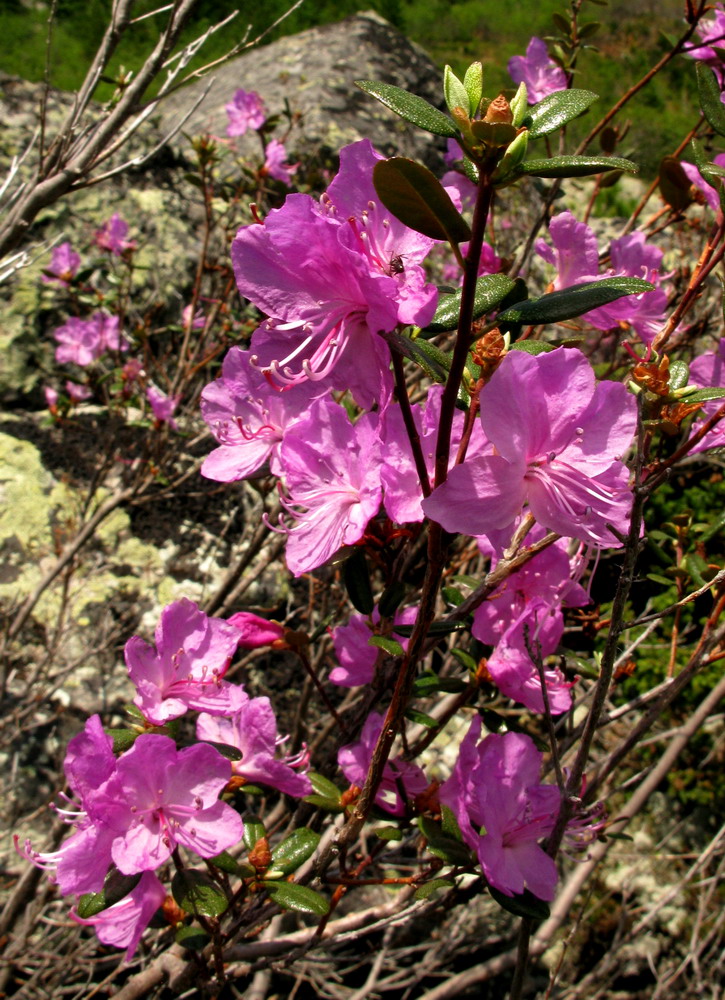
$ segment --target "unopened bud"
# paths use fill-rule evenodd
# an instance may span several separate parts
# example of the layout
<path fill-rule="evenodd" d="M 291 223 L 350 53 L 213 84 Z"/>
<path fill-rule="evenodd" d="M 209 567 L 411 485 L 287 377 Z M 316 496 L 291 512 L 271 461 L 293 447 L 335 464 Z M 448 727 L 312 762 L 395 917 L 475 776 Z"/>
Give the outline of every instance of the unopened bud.
<path fill-rule="evenodd" d="M 514 121 L 511 107 L 505 96 L 501 93 L 489 103 L 483 120 L 492 123 L 501 123 L 510 124 Z"/>
<path fill-rule="evenodd" d="M 528 113 L 528 94 L 526 84 L 522 81 L 519 85 L 518 89 L 510 104 L 512 115 L 512 124 L 519 127 Z"/>
<path fill-rule="evenodd" d="M 272 861 L 272 856 L 267 838 L 262 836 L 256 842 L 248 856 L 249 863 L 259 872 L 267 871 Z"/>

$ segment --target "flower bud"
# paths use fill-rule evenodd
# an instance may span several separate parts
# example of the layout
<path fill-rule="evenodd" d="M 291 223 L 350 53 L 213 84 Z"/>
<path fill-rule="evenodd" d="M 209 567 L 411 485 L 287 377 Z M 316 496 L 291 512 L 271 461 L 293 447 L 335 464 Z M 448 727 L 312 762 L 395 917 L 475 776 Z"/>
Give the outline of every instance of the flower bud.
<path fill-rule="evenodd" d="M 512 123 L 518 128 L 526 116 L 528 109 L 528 97 L 527 86 L 522 80 L 515 95 L 510 104 L 512 115 Z"/>
<path fill-rule="evenodd" d="M 493 123 L 500 123 L 511 124 L 513 120 L 512 110 L 506 97 L 501 93 L 489 103 L 483 121 Z"/>

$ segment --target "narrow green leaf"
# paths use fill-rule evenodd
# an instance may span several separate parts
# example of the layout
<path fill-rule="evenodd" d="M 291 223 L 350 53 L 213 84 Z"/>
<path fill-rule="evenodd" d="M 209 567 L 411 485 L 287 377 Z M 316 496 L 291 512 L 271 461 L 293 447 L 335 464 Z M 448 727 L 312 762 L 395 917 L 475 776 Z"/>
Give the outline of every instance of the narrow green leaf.
<path fill-rule="evenodd" d="M 405 717 L 412 722 L 430 729 L 436 728 L 438 725 L 437 721 L 429 715 L 413 708 L 408 708 L 405 713 Z"/>
<path fill-rule="evenodd" d="M 529 890 L 525 890 L 523 894 L 508 896 L 493 887 L 489 884 L 489 891 L 492 897 L 502 908 L 516 916 L 532 918 L 537 921 L 542 921 L 548 918 L 550 914 L 550 907 L 546 902 L 533 895 Z"/>
<path fill-rule="evenodd" d="M 523 121 L 523 125 L 528 128 L 530 139 L 534 139 L 550 134 L 585 112 L 599 96 L 589 90 L 573 89 L 558 91 L 548 95 L 540 102 L 532 107 Z"/>
<path fill-rule="evenodd" d="M 582 24 L 579 28 L 578 35 L 580 40 L 593 37 L 601 28 L 601 22 L 595 21 Z"/>
<path fill-rule="evenodd" d="M 466 651 L 456 648 L 450 650 L 451 655 L 466 669 L 475 672 L 477 669 L 478 664 L 472 655 Z"/>
<path fill-rule="evenodd" d="M 370 615 L 374 608 L 374 601 L 369 572 L 364 550 L 359 547 L 354 549 L 353 554 L 344 562 L 343 575 L 344 583 L 351 602 L 357 611 L 364 615 Z"/>
<path fill-rule="evenodd" d="M 260 818 L 256 816 L 243 816 L 244 825 L 243 840 L 244 845 L 248 851 L 251 851 L 259 840 L 266 836 L 266 830 L 264 824 Z"/>
<path fill-rule="evenodd" d="M 696 67 L 698 91 L 700 105 L 705 117 L 714 130 L 721 136 L 725 136 L 725 107 L 720 101 L 721 87 L 715 74 L 704 62 L 697 62 Z"/>
<path fill-rule="evenodd" d="M 458 631 L 466 630 L 469 626 L 467 622 L 451 620 L 449 621 L 443 621 L 433 622 L 428 630 L 427 636 L 443 636 Z M 405 625 L 401 624 L 395 626 L 396 633 L 406 638 L 411 636 L 413 631 L 413 625 Z"/>
<path fill-rule="evenodd" d="M 341 797 L 341 792 L 337 786 L 330 780 L 319 773 L 310 771 L 306 774 L 311 783 L 315 793 L 326 798 L 336 800 L 339 804 Z"/>
<path fill-rule="evenodd" d="M 659 170 L 659 186 L 662 196 L 667 204 L 676 212 L 683 212 L 692 201 L 690 194 L 691 183 L 679 161 L 675 157 L 665 156 L 661 162 Z"/>
<path fill-rule="evenodd" d="M 442 829 L 445 835 L 451 837 L 459 842 L 463 841 L 462 833 L 454 813 L 447 805 L 441 805 L 441 815 Z"/>
<path fill-rule="evenodd" d="M 239 864 L 226 850 L 217 855 L 209 858 L 208 862 L 228 874 L 239 874 Z"/>
<path fill-rule="evenodd" d="M 389 338 L 395 348 L 421 368 L 428 377 L 439 383 L 444 383 L 447 379 L 452 359 L 452 355 L 443 351 L 423 338 L 413 339 L 397 333 L 392 333 Z"/>
<path fill-rule="evenodd" d="M 503 274 L 492 274 L 478 278 L 476 288 L 473 318 L 477 319 L 491 311 L 511 292 L 515 284 L 514 280 Z M 440 296 L 436 312 L 427 330 L 434 332 L 442 332 L 457 328 L 461 302 L 461 289 L 453 293 Z"/>
<path fill-rule="evenodd" d="M 404 650 L 400 643 L 393 639 L 388 637 L 378 635 L 374 635 L 368 640 L 368 644 L 382 649 L 391 656 L 396 657 L 404 655 Z"/>
<path fill-rule="evenodd" d="M 265 887 L 272 898 L 281 908 L 311 915 L 324 916 L 329 912 L 329 903 L 322 895 L 307 887 L 286 882 L 265 882 Z"/>
<path fill-rule="evenodd" d="M 236 747 L 222 743 L 208 740 L 201 740 L 199 742 L 213 747 L 223 757 L 231 761 L 238 761 L 242 759 L 242 752 Z"/>
<path fill-rule="evenodd" d="M 460 678 L 455 678 L 451 677 L 443 678 L 432 672 L 425 672 L 414 681 L 413 688 L 413 692 L 416 697 L 428 697 L 436 692 L 455 693 L 463 691 L 466 685 Z"/>
<path fill-rule="evenodd" d="M 225 893 L 207 873 L 194 869 L 185 869 L 176 872 L 172 881 L 171 889 L 173 897 L 179 906 L 187 912 L 197 915 L 217 917 L 224 913 L 228 907 L 229 901 Z"/>
<path fill-rule="evenodd" d="M 134 730 L 122 729 L 106 729 L 105 731 L 113 740 L 113 753 L 118 754 L 122 753 L 129 749 L 134 743 L 140 733 Z"/>
<path fill-rule="evenodd" d="M 304 862 L 313 855 L 319 843 L 320 835 L 308 828 L 302 827 L 293 831 L 291 835 L 274 848 L 272 852 L 272 867 L 276 870 L 280 871 L 286 876 L 297 870 Z"/>
<path fill-rule="evenodd" d="M 517 135 L 517 129 L 513 124 L 502 122 L 495 122 L 475 121 L 471 123 L 471 130 L 475 136 L 479 141 L 491 146 L 499 147 L 506 146 L 513 142 Z"/>
<path fill-rule="evenodd" d="M 690 394 L 689 392 L 684 398 L 685 398 L 687 402 L 703 402 L 715 399 L 720 399 L 725 397 L 725 389 L 721 388 L 712 387 L 708 388 L 704 388 Z"/>
<path fill-rule="evenodd" d="M 454 122 L 446 115 L 420 97 L 395 86 L 375 81 L 358 80 L 354 82 L 358 88 L 371 95 L 396 114 L 420 128 L 433 134 L 454 138 L 459 137 L 459 132 Z"/>
<path fill-rule="evenodd" d="M 644 279 L 624 277 L 614 277 L 580 284 L 556 291 L 538 298 L 520 302 L 499 314 L 499 320 L 531 325 L 551 323 L 576 317 L 629 294 L 637 294 L 651 290 L 655 287 Z"/>
<path fill-rule="evenodd" d="M 462 217 L 438 179 L 424 166 L 404 157 L 393 157 L 377 162 L 373 171 L 373 181 L 376 192 L 385 206 L 398 219 L 410 228 L 431 238 L 447 242 L 459 243 L 468 241 L 472 236 L 467 222 Z"/>
<path fill-rule="evenodd" d="M 406 587 L 401 581 L 394 581 L 383 591 L 378 604 L 378 609 L 382 619 L 393 615 L 405 597 L 406 593 Z"/>
<path fill-rule="evenodd" d="M 470 108 L 470 114 L 474 115 L 477 111 L 483 95 L 483 67 L 481 61 L 474 61 L 466 70 L 463 83 L 468 96 Z"/>
<path fill-rule="evenodd" d="M 103 889 L 96 893 L 87 893 L 80 896 L 76 911 L 81 918 L 88 919 L 118 902 L 129 894 L 136 886 L 140 880 L 142 874 L 128 875 L 123 875 L 114 865 L 106 875 Z"/>
<path fill-rule="evenodd" d="M 547 353 L 555 349 L 551 344 L 545 342 L 525 340 L 527 341 L 516 341 L 510 345 L 510 350 L 516 350 L 534 356 L 544 353 Z"/>
<path fill-rule="evenodd" d="M 402 832 L 398 827 L 390 826 L 385 826 L 373 830 L 373 834 L 379 839 L 386 842 L 398 842 L 402 840 L 403 836 Z"/>
<path fill-rule="evenodd" d="M 466 114 L 471 115 L 472 111 L 467 90 L 462 81 L 458 78 L 449 65 L 446 65 L 444 71 L 444 95 L 449 111 L 453 112 L 456 107 L 462 108 Z"/>
<path fill-rule="evenodd" d="M 515 175 L 520 176 L 525 175 L 546 178 L 550 178 L 586 176 L 616 169 L 631 173 L 638 173 L 639 167 L 630 160 L 618 157 L 594 156 L 571 156 L 558 156 L 542 159 L 530 159 L 521 164 L 516 168 Z"/>
<path fill-rule="evenodd" d="M 471 853 L 465 845 L 444 833 L 441 825 L 425 817 L 419 817 L 418 822 L 419 827 L 428 844 L 429 852 L 452 865 L 471 866 Z"/>
<path fill-rule="evenodd" d="M 414 895 L 414 899 L 419 900 L 426 900 L 438 890 L 448 890 L 454 886 L 454 881 L 443 878 L 436 878 L 419 886 Z"/>
<path fill-rule="evenodd" d="M 203 950 L 210 941 L 210 936 L 201 928 L 195 925 L 185 925 L 178 928 L 175 935 L 175 942 L 187 950 L 198 951 Z"/>

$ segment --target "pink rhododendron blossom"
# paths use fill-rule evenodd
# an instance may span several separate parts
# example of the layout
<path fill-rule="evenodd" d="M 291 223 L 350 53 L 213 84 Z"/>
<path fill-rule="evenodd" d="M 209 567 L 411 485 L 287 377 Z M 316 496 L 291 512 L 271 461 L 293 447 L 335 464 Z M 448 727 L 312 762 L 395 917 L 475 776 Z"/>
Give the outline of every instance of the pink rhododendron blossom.
<path fill-rule="evenodd" d="M 124 810 L 120 785 L 117 777 L 112 738 L 105 733 L 98 715 L 93 715 L 86 723 L 84 730 L 69 742 L 64 763 L 66 778 L 74 798 L 67 800 L 69 807 L 56 809 L 66 822 L 77 827 L 77 831 L 65 840 L 57 851 L 48 853 L 33 851 L 30 841 L 26 841 L 22 854 L 36 865 L 53 873 L 62 894 L 80 894 L 100 891 L 112 860 L 112 845 L 119 829 L 123 829 Z"/>
<path fill-rule="evenodd" d="M 81 263 L 80 255 L 72 249 L 72 245 L 68 242 L 64 242 L 53 249 L 50 265 L 40 279 L 45 283 L 69 288 L 70 283 L 75 276 Z"/>
<path fill-rule="evenodd" d="M 382 492 L 380 482 L 380 443 L 376 414 L 363 414 L 353 426 L 343 407 L 326 398 L 313 403 L 307 413 L 289 428 L 282 443 L 280 455 L 287 495 L 282 502 L 293 524 L 287 529 L 286 562 L 294 576 L 310 571 L 326 563 L 342 545 L 351 545 L 361 539 L 370 520 L 378 512 Z"/>
<path fill-rule="evenodd" d="M 543 753 L 537 751 L 532 740 L 526 735 L 512 732 L 489 735 L 479 743 L 482 722 L 480 717 L 475 717 L 462 744 L 453 773 L 440 789 L 440 801 L 453 810 L 465 843 L 476 852 L 484 874 L 489 884 L 508 896 L 523 893 L 526 888 L 539 898 L 549 901 L 554 898 L 557 880 L 557 870 L 554 862 L 537 843 L 553 830 L 561 801 L 557 787 L 539 784 Z"/>
<path fill-rule="evenodd" d="M 240 633 L 238 642 L 239 648 L 250 649 L 262 647 L 283 639 L 285 632 L 285 627 L 276 622 L 265 619 L 250 612 L 238 612 L 228 617 L 227 622 L 235 627 Z"/>
<path fill-rule="evenodd" d="M 52 412 L 57 406 L 59 398 L 59 393 L 52 386 L 44 386 L 43 391 L 47 407 Z"/>
<path fill-rule="evenodd" d="M 381 479 L 384 490 L 384 506 L 391 519 L 399 524 L 423 521 L 424 516 L 421 504 L 423 497 L 410 443 L 399 405 L 391 405 L 386 408 L 382 423 L 383 457 Z M 412 407 L 413 417 L 419 435 L 421 448 L 431 482 L 435 466 L 435 452 L 443 387 L 435 384 L 429 390 L 425 407 L 418 404 Z M 455 411 L 451 439 L 451 453 L 449 467 L 454 463 L 466 416 L 460 411 Z M 472 434 L 468 454 L 472 456 L 482 451 L 485 444 L 480 424 L 477 423 Z"/>
<path fill-rule="evenodd" d="M 475 457 L 452 469 L 446 482 L 421 504 L 425 513 L 449 531 L 477 535 L 512 526 L 524 503 L 543 527 L 591 544 L 617 546 L 621 544 L 607 524 L 624 534 L 628 527 L 631 496 L 628 471 L 620 459 L 631 443 L 636 423 L 636 402 L 623 385 L 607 381 L 596 384 L 592 367 L 580 351 L 561 348 L 535 356 L 510 350 L 480 395 L 482 430 L 495 449 L 495 454 Z"/>
<path fill-rule="evenodd" d="M 242 754 L 241 760 L 232 761 L 232 774 L 251 783 L 267 785 L 293 797 L 300 797 L 311 794 L 313 789 L 310 780 L 306 775 L 297 773 L 295 768 L 305 764 L 308 756 L 304 753 L 291 757 L 277 758 L 277 748 L 283 741 L 278 737 L 276 719 L 269 699 L 265 697 L 253 698 L 246 697 L 239 709 L 229 718 L 221 718 L 202 713 L 197 719 L 197 738 L 236 747 Z"/>
<path fill-rule="evenodd" d="M 127 222 L 117 213 L 112 216 L 95 234 L 95 243 L 101 249 L 109 251 L 113 256 L 121 256 L 125 251 L 134 249 L 138 246 L 135 241 L 126 239 L 129 227 Z"/>
<path fill-rule="evenodd" d="M 680 161 L 681 166 L 692 185 L 700 192 L 711 209 L 716 213 L 720 211 L 720 202 L 719 191 L 722 185 L 722 181 L 719 181 L 717 187 L 705 179 L 695 165 L 684 161 Z M 718 154 L 714 156 L 713 161 L 716 165 L 721 167 L 725 166 L 725 154 Z"/>
<path fill-rule="evenodd" d="M 267 144 L 265 151 L 265 162 L 262 170 L 274 179 L 289 186 L 292 182 L 292 176 L 298 168 L 300 163 L 290 164 L 286 162 L 287 153 L 283 143 L 275 139 L 271 139 Z"/>
<path fill-rule="evenodd" d="M 152 383 L 149 383 L 146 388 L 145 393 L 155 418 L 158 423 L 167 423 L 172 430 L 176 430 L 178 425 L 173 415 L 181 399 L 180 395 L 169 396 Z"/>
<path fill-rule="evenodd" d="M 375 607 L 370 620 L 361 615 L 352 615 L 346 625 L 339 626 L 331 631 L 335 654 L 339 663 L 330 673 L 329 679 L 332 683 L 345 687 L 352 687 L 368 684 L 373 680 L 379 649 L 369 644 L 369 640 L 374 633 L 373 626 L 380 622 L 380 611 Z M 418 611 L 417 607 L 409 607 L 395 612 L 394 625 L 408 625 L 414 623 Z M 393 628 L 392 637 L 406 649 L 408 640 L 396 634 Z"/>
<path fill-rule="evenodd" d="M 179 844 L 205 858 L 211 857 L 237 844 L 243 835 L 243 823 L 237 812 L 218 798 L 231 776 L 231 763 L 210 745 L 200 744 L 178 750 L 172 738 L 155 734 L 142 734 L 117 762 L 117 774 L 125 809 L 124 828 L 112 843 L 112 859 L 123 874 L 152 871 L 167 860 Z"/>
<path fill-rule="evenodd" d="M 536 104 L 549 94 L 567 88 L 566 73 L 549 56 L 546 43 L 535 36 L 530 39 L 525 56 L 513 56 L 508 63 L 508 73 L 516 85 L 522 82 L 526 84 L 529 104 Z"/>
<path fill-rule="evenodd" d="M 188 304 L 182 311 L 182 323 L 185 328 L 190 325 L 191 329 L 203 329 L 205 325 L 205 317 L 203 311 L 199 308 L 192 318 L 192 305 Z"/>
<path fill-rule="evenodd" d="M 382 809 L 394 815 L 399 816 L 405 813 L 405 799 L 401 793 L 401 786 L 407 799 L 413 799 L 427 789 L 428 783 L 424 773 L 418 765 L 396 757 L 388 760 L 384 767 L 383 774 L 374 802 Z M 377 741 L 383 726 L 384 716 L 373 711 L 366 720 L 359 741 L 342 747 L 338 752 L 338 763 L 350 785 L 363 786 Z"/>
<path fill-rule="evenodd" d="M 135 635 L 125 645 L 125 658 L 130 677 L 139 692 L 133 701 L 149 722 L 159 725 L 192 709 L 218 714 L 233 712 L 243 698 L 241 687 L 222 680 L 240 640 L 239 630 L 224 620 L 207 617 L 192 601 L 185 598 L 165 607 L 155 633 L 156 649 Z"/>
<path fill-rule="evenodd" d="M 145 871 L 136 886 L 123 898 L 111 906 L 88 918 L 81 918 L 74 907 L 69 914 L 73 920 L 82 925 L 94 927 L 97 937 L 103 944 L 126 949 L 125 961 L 129 962 L 135 953 L 141 938 L 151 919 L 164 902 L 166 897 L 166 890 L 157 877 L 149 871 Z"/>
<path fill-rule="evenodd" d="M 380 333 L 394 330 L 399 322 L 427 325 L 435 309 L 437 294 L 419 265 L 433 241 L 404 227 L 379 204 L 372 183 L 372 168 L 380 158 L 367 140 L 341 150 L 341 170 L 318 205 L 309 195 L 290 194 L 281 209 L 270 211 L 262 225 L 254 224 L 240 229 L 230 249 L 239 291 L 270 317 L 252 337 L 252 360 L 279 389 L 313 380 L 333 389 L 349 389 L 358 403 L 366 408 L 389 399 L 392 387 L 389 349 Z"/>
<path fill-rule="evenodd" d="M 723 66 L 723 59 L 716 49 L 725 49 L 725 13 L 722 2 L 716 2 L 713 8 L 714 18 L 710 20 L 700 20 L 696 28 L 702 42 L 700 45 L 690 43 L 683 50 L 683 54 L 699 61 L 705 62 L 714 70 L 721 88 L 725 85 L 725 70 Z M 725 101 L 725 95 L 721 94 L 721 101 Z"/>
<path fill-rule="evenodd" d="M 309 406 L 310 394 L 305 386 L 281 393 L 274 389 L 259 371 L 250 365 L 249 352 L 233 346 L 225 357 L 220 378 L 204 387 L 201 396 L 201 411 L 203 417 L 219 444 L 202 463 L 201 472 L 207 478 L 223 482 L 235 481 L 253 475 L 269 460 L 271 471 L 280 476 L 279 449 L 286 427 L 305 412 Z"/>
<path fill-rule="evenodd" d="M 255 91 L 248 92 L 242 89 L 238 89 L 235 94 L 233 100 L 225 105 L 228 121 L 226 131 L 227 137 L 234 137 L 244 135 L 248 129 L 260 129 L 264 124 L 267 118 L 263 101 L 259 94 Z"/>
<path fill-rule="evenodd" d="M 128 350 L 128 343 L 119 328 L 119 318 L 99 311 L 93 314 L 90 320 L 84 320 L 73 317 L 69 318 L 64 325 L 56 329 L 53 334 L 59 345 L 55 352 L 55 358 L 60 363 L 74 363 L 85 368 L 108 350 L 123 351 Z"/>
<path fill-rule="evenodd" d="M 709 352 L 695 359 L 690 366 L 690 383 L 704 388 L 708 387 L 725 388 L 725 339 L 720 339 L 716 352 Z M 700 442 L 691 449 L 690 453 L 695 454 L 714 448 L 720 448 L 725 447 L 725 419 L 721 419 L 703 438 Z M 697 432 L 706 420 L 714 415 L 725 403 L 725 399 L 721 398 L 708 401 L 702 404 L 703 419 L 696 421 L 691 430 L 691 435 Z"/>
<path fill-rule="evenodd" d="M 65 383 L 65 388 L 72 402 L 77 403 L 91 398 L 92 392 L 88 386 L 80 384 L 67 380 Z"/>
<path fill-rule="evenodd" d="M 638 232 L 613 240 L 609 250 L 611 266 L 604 274 L 599 275 L 598 253 L 596 236 L 589 226 L 576 220 L 570 212 L 561 212 L 551 220 L 549 231 L 553 246 L 549 246 L 544 240 L 537 240 L 535 247 L 537 253 L 558 270 L 552 287 L 557 290 L 604 277 L 622 276 L 643 278 L 658 286 L 661 280 L 659 270 L 663 255 L 661 250 L 646 242 L 644 233 Z M 624 296 L 604 306 L 584 314 L 583 319 L 598 329 L 606 331 L 623 326 L 631 326 L 645 343 L 651 343 L 664 321 L 667 299 L 664 289 L 657 287 L 651 291 Z"/>

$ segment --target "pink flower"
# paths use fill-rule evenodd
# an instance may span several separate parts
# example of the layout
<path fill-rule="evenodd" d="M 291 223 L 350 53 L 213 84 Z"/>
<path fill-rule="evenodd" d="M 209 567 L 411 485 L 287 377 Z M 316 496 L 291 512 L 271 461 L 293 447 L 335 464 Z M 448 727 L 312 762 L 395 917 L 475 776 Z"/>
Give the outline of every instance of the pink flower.
<path fill-rule="evenodd" d="M 525 502 L 541 526 L 590 544 L 614 546 L 621 544 L 606 525 L 610 524 L 623 533 L 627 531 L 631 501 L 627 469 L 619 459 L 630 445 L 636 423 L 636 403 L 622 384 L 604 381 L 597 385 L 589 362 L 579 351 L 561 348 L 535 356 L 511 350 L 481 393 L 481 420 L 484 433 L 495 449 L 495 454 L 475 457 L 452 469 L 446 482 L 422 503 L 423 511 L 450 531 L 478 535 L 512 526 Z"/>
<path fill-rule="evenodd" d="M 406 799 L 412 799 L 426 790 L 429 784 L 420 766 L 397 757 L 388 760 L 384 767 L 383 774 L 374 802 L 383 810 L 397 816 L 404 815 L 406 807 Z M 367 718 L 358 742 L 341 747 L 338 753 L 338 763 L 346 778 L 352 785 L 363 786 L 377 741 L 383 725 L 384 717 L 372 711 Z M 405 798 L 401 793 L 402 788 Z"/>
<path fill-rule="evenodd" d="M 292 176 L 299 167 L 299 163 L 290 165 L 286 161 L 287 154 L 284 144 L 278 140 L 272 139 L 267 144 L 265 152 L 266 156 L 263 171 L 271 177 L 289 186 L 292 181 Z"/>
<path fill-rule="evenodd" d="M 44 386 L 43 391 L 47 407 L 52 413 L 57 406 L 59 398 L 59 392 L 50 386 Z"/>
<path fill-rule="evenodd" d="M 508 73 L 517 85 L 522 82 L 526 84 L 529 104 L 535 104 L 551 93 L 566 89 L 567 81 L 564 71 L 549 57 L 546 42 L 534 36 L 530 39 L 525 56 L 514 56 L 508 62 Z"/>
<path fill-rule="evenodd" d="M 696 30 L 704 44 L 685 48 L 682 52 L 689 57 L 707 63 L 714 71 L 718 79 L 721 89 L 725 83 L 725 70 L 723 66 L 723 56 L 716 50 L 725 48 L 725 13 L 722 2 L 718 2 L 713 6 L 714 18 L 706 21 L 702 20 L 698 23 Z M 724 101 L 725 95 L 721 93 L 721 101 Z"/>
<path fill-rule="evenodd" d="M 554 863 L 537 842 L 552 832 L 561 801 L 559 790 L 553 786 L 538 784 L 543 754 L 536 750 L 532 740 L 527 735 L 511 732 L 490 735 L 480 742 L 482 719 L 475 717 L 462 744 L 453 773 L 440 789 L 440 800 L 452 810 L 458 822 L 465 843 L 476 852 L 488 883 L 509 897 L 527 890 L 546 901 L 554 899 L 558 872 Z"/>
<path fill-rule="evenodd" d="M 242 820 L 235 810 L 218 799 L 229 780 L 231 772 L 230 762 L 211 746 L 199 744 L 178 751 L 172 738 L 155 734 L 143 734 L 137 738 L 132 747 L 118 760 L 117 771 L 125 812 L 122 832 L 112 842 L 112 859 L 123 874 L 152 871 L 167 860 L 178 845 L 183 846 L 204 858 L 211 857 L 237 844 L 243 835 Z"/>
<path fill-rule="evenodd" d="M 695 359 L 690 366 L 690 382 L 704 388 L 709 387 L 725 388 L 725 339 L 720 339 L 716 352 L 709 352 Z M 714 448 L 725 447 L 725 418 L 713 427 L 697 445 L 692 448 L 690 454 L 696 454 Z M 696 421 L 691 430 L 691 435 L 697 432 L 707 418 L 712 417 L 722 406 L 725 400 L 721 398 L 708 401 L 703 404 L 704 419 Z"/>
<path fill-rule="evenodd" d="M 65 386 L 67 392 L 72 402 L 77 403 L 85 400 L 91 398 L 92 392 L 88 386 L 80 384 L 67 380 Z"/>
<path fill-rule="evenodd" d="M 156 649 L 135 635 L 125 645 L 125 658 L 130 677 L 139 691 L 134 702 L 149 722 L 159 725 L 192 709 L 222 714 L 235 711 L 243 696 L 241 688 L 222 680 L 240 640 L 239 630 L 225 621 L 208 617 L 191 601 L 185 598 L 165 607 L 155 633 Z"/>
<path fill-rule="evenodd" d="M 94 927 L 97 936 L 103 944 L 119 948 L 126 948 L 125 961 L 129 962 L 135 953 L 142 935 L 154 915 L 164 902 L 166 897 L 166 891 L 159 879 L 149 871 L 145 871 L 136 886 L 122 899 L 90 918 L 81 918 L 74 907 L 70 914 L 73 920 L 82 925 Z"/>
<path fill-rule="evenodd" d="M 722 189 L 722 182 L 718 180 L 716 188 L 712 183 L 705 180 L 696 166 L 685 161 L 680 161 L 680 164 L 689 180 L 702 194 L 709 207 L 716 213 L 720 211 L 720 195 L 719 193 Z M 725 154 L 718 154 L 713 158 L 713 162 L 720 167 L 725 166 Z"/>
<path fill-rule="evenodd" d="M 352 615 L 348 623 L 332 630 L 331 634 L 335 651 L 339 664 L 330 671 L 329 679 L 332 683 L 345 687 L 352 687 L 367 684 L 373 680 L 379 649 L 369 644 L 369 640 L 374 633 L 373 626 L 380 622 L 380 612 L 376 606 L 369 621 L 363 615 Z M 394 625 L 413 624 L 417 615 L 418 607 L 410 607 L 395 612 Z M 406 649 L 408 640 L 396 634 L 394 629 L 392 635 Z"/>
<path fill-rule="evenodd" d="M 262 127 L 266 120 L 266 113 L 262 99 L 256 91 L 248 92 L 242 89 L 238 89 L 235 94 L 233 100 L 225 105 L 228 121 L 226 132 L 228 137 L 234 137 L 244 135 L 249 128 L 257 130 Z"/>
<path fill-rule="evenodd" d="M 205 325 L 205 317 L 203 311 L 199 308 L 192 318 L 192 307 L 189 303 L 182 311 L 182 323 L 184 327 L 191 325 L 191 329 L 203 329 Z"/>
<path fill-rule="evenodd" d="M 62 287 L 69 287 L 70 283 L 76 274 L 81 262 L 80 255 L 72 249 L 72 245 L 68 242 L 64 242 L 53 249 L 50 265 L 46 270 L 41 279 L 44 283 L 56 285 Z"/>
<path fill-rule="evenodd" d="M 250 365 L 249 352 L 233 346 L 224 359 L 221 378 L 205 386 L 201 395 L 201 411 L 203 417 L 219 444 L 204 460 L 201 469 L 202 476 L 221 482 L 235 481 L 254 475 L 269 459 L 271 471 L 276 475 L 280 475 L 279 449 L 286 427 L 307 410 L 310 397 L 305 386 L 281 393 L 274 389 L 259 371 Z"/>
<path fill-rule="evenodd" d="M 119 329 L 119 318 L 99 311 L 93 314 L 90 320 L 83 320 L 73 317 L 69 318 L 64 325 L 56 329 L 53 334 L 59 345 L 56 349 L 55 358 L 60 363 L 74 363 L 82 367 L 88 366 L 108 350 L 123 351 L 128 350 L 128 343 Z"/>
<path fill-rule="evenodd" d="M 146 397 L 150 405 L 155 418 L 158 423 L 167 423 L 172 430 L 178 430 L 178 425 L 173 415 L 181 399 L 181 395 L 168 396 L 152 383 L 149 383 L 145 390 Z"/>
<path fill-rule="evenodd" d="M 227 618 L 227 623 L 234 626 L 239 632 L 238 647 L 245 649 L 252 649 L 269 645 L 283 638 L 285 633 L 285 627 L 277 623 L 260 617 L 250 612 L 238 612 Z"/>
<path fill-rule="evenodd" d="M 294 769 L 306 761 L 306 753 L 290 758 L 277 759 L 277 748 L 282 741 L 278 736 L 276 720 L 269 699 L 265 697 L 251 698 L 246 697 L 241 706 L 230 718 L 221 718 L 202 713 L 197 719 L 197 738 L 234 747 L 242 752 L 241 760 L 231 762 L 234 776 L 245 778 L 249 782 L 267 785 L 293 797 L 301 797 L 312 793 L 312 785 L 306 775 L 296 773 Z"/>
<path fill-rule="evenodd" d="M 380 442 L 375 414 L 363 414 L 353 426 L 343 407 L 327 399 L 316 400 L 309 409 L 286 433 L 280 451 L 287 496 L 283 503 L 293 523 L 287 530 L 286 562 L 295 577 L 310 571 L 326 563 L 342 545 L 351 545 L 361 539 L 370 520 L 378 511 L 381 499 L 380 472 Z"/>
<path fill-rule="evenodd" d="M 125 251 L 136 249 L 138 243 L 126 239 L 129 227 L 118 213 L 114 214 L 95 234 L 95 242 L 100 249 L 109 251 L 113 256 L 121 256 Z"/>

